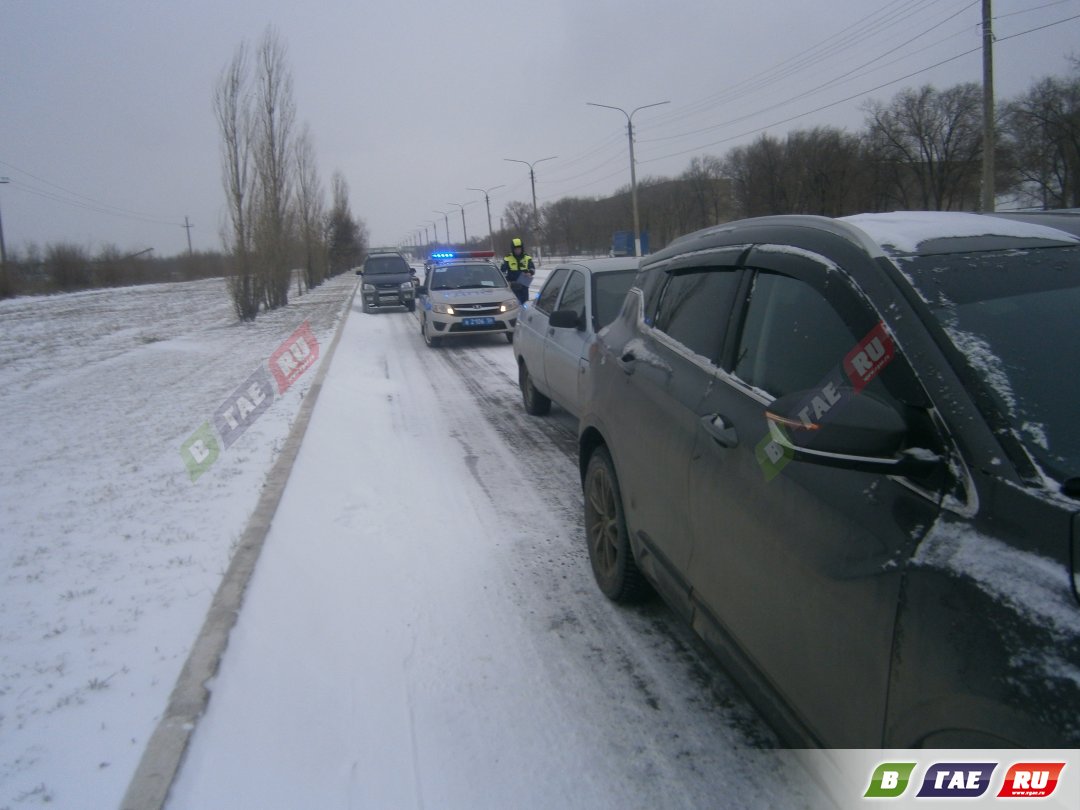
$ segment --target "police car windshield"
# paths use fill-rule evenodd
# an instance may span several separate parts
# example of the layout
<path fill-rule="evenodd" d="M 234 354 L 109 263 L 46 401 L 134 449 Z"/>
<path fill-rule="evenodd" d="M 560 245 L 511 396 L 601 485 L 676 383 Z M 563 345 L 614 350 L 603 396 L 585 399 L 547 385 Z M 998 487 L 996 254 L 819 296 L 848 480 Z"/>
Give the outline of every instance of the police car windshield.
<path fill-rule="evenodd" d="M 486 264 L 459 264 L 436 266 L 433 271 L 431 287 L 432 291 L 443 290 L 481 288 L 503 288 L 507 286 L 505 280 L 499 270 L 492 265 Z"/>

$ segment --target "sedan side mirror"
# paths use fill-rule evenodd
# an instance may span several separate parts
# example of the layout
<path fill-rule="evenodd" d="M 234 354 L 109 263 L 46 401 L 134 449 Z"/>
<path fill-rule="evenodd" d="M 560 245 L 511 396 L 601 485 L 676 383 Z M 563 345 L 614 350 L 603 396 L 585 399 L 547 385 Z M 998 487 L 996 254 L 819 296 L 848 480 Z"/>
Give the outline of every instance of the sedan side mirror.
<path fill-rule="evenodd" d="M 920 448 L 901 449 L 909 430 L 902 416 L 892 407 L 876 399 L 872 394 L 829 386 L 827 390 L 798 392 L 780 397 L 771 404 L 765 414 L 772 439 L 791 460 L 888 475 L 926 475 L 943 463 L 943 459 L 932 451 Z"/>
<path fill-rule="evenodd" d="M 549 325 L 556 328 L 565 328 L 584 329 L 582 319 L 576 310 L 566 309 L 554 311 L 549 317 Z"/>

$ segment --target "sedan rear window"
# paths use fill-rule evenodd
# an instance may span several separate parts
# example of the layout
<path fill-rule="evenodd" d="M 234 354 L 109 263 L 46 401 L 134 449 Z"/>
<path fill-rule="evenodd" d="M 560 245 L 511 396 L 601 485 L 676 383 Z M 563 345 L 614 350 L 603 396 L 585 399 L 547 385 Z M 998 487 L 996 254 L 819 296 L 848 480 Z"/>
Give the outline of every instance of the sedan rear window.
<path fill-rule="evenodd" d="M 637 271 L 633 269 L 624 271 L 599 273 L 593 274 L 593 297 L 595 324 L 597 330 L 604 328 L 616 318 L 621 310 L 624 300 L 636 277 Z"/>

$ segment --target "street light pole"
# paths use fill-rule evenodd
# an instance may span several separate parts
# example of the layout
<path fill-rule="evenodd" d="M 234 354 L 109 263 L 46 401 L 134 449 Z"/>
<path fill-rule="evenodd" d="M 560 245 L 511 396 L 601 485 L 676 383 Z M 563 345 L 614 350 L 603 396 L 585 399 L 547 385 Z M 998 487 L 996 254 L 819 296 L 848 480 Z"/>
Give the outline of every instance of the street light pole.
<path fill-rule="evenodd" d="M 467 247 L 467 234 L 465 217 L 464 212 L 464 205 L 460 203 L 452 202 L 447 204 L 458 206 L 461 210 L 462 221 L 463 229 L 463 247 Z"/>
<path fill-rule="evenodd" d="M 641 257 L 640 229 L 636 182 L 636 170 L 634 152 L 634 144 L 632 118 L 635 113 L 640 110 L 670 103 L 670 101 L 663 101 L 637 107 L 629 113 L 619 107 L 589 102 L 585 103 L 589 106 L 595 106 L 620 111 L 626 116 L 629 145 L 630 166 L 635 252 L 636 257 Z"/>
<path fill-rule="evenodd" d="M 512 159 L 504 158 L 505 161 L 522 163 L 529 166 L 532 192 L 532 198 L 534 218 L 534 228 L 538 233 L 540 230 L 535 188 L 535 177 L 534 168 L 535 164 L 548 160 L 556 159 L 559 156 L 550 156 L 532 162 L 516 159 Z M 537 263 L 539 264 L 542 257 L 542 249 L 539 238 L 539 234 L 537 233 Z"/>
<path fill-rule="evenodd" d="M 495 248 L 494 243 L 490 206 L 489 192 L 506 186 L 502 185 L 498 185 L 487 189 L 468 187 L 467 190 L 474 190 L 483 193 L 487 211 L 487 217 L 489 228 L 489 238 L 492 252 Z"/>
<path fill-rule="evenodd" d="M 433 211 L 440 214 L 444 216 L 444 221 L 446 229 L 446 239 L 447 247 L 451 246 L 451 241 L 449 235 L 448 217 L 447 212 L 438 210 Z M 437 233 L 436 235 L 436 242 L 437 240 Z"/>

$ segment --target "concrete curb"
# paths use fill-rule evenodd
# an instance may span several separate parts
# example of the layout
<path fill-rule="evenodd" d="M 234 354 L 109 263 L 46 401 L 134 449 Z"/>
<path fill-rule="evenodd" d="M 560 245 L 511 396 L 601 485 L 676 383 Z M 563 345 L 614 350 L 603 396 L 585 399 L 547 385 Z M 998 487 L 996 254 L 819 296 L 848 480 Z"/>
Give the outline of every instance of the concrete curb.
<path fill-rule="evenodd" d="M 121 810 L 162 810 L 199 718 L 206 709 L 210 696 L 207 684 L 217 671 L 242 604 L 243 598 L 306 431 L 325 377 L 351 311 L 358 283 L 350 295 L 334 337 L 314 381 L 306 395 L 280 455 L 265 481 L 263 491 L 209 609 L 206 619 L 173 689 L 165 712 L 148 742 L 121 804 Z"/>

